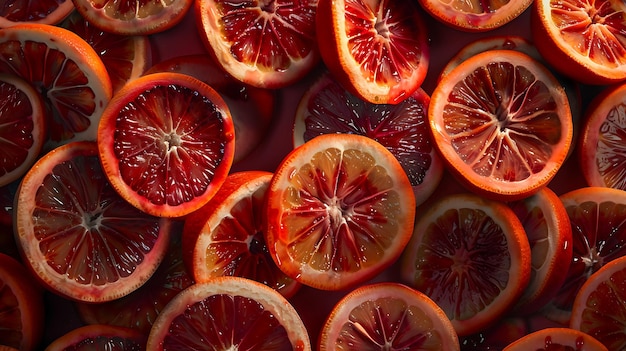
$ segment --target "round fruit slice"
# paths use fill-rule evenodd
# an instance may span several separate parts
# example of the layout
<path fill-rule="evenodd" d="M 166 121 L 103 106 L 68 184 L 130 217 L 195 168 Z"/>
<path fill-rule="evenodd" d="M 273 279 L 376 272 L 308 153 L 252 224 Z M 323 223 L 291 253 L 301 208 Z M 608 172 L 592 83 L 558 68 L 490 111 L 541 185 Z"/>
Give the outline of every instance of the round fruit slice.
<path fill-rule="evenodd" d="M 266 228 L 263 215 L 265 207 L 266 193 L 273 173 L 258 171 L 244 171 L 230 174 L 214 197 L 205 206 L 186 217 L 183 238 L 183 245 L 186 262 L 196 282 L 204 282 L 219 276 L 237 276 L 258 281 L 275 289 L 289 299 L 299 288 L 299 283 L 284 274 L 272 259 L 265 238 Z"/>
<path fill-rule="evenodd" d="M 207 282 L 194 284 L 177 295 L 158 316 L 148 338 L 147 350 L 177 350 L 200 349 L 245 350 L 256 351 L 273 349 L 280 350 L 310 351 L 311 347 L 307 331 L 297 312 L 284 297 L 275 290 L 263 284 L 240 277 L 225 276 L 216 278 Z"/>
<path fill-rule="evenodd" d="M 145 335 L 135 330 L 121 327 L 105 325 L 90 325 L 76 328 L 59 337 L 46 347 L 45 351 L 92 350 L 145 350 L 145 345 L 146 339 Z"/>
<path fill-rule="evenodd" d="M 319 55 L 314 23 L 316 14 L 317 1 L 302 1 L 280 0 L 256 2 L 213 0 L 197 0 L 196 5 L 196 20 L 200 35 L 206 47 L 223 69 L 235 78 L 247 84 L 262 88 L 280 88 L 293 84 L 312 70 L 319 61 Z"/>
<path fill-rule="evenodd" d="M 626 84 L 620 84 L 604 90 L 593 99 L 589 106 L 580 137 L 579 158 L 582 173 L 589 186 L 607 187 L 626 190 L 626 157 L 626 140 L 624 136 L 626 132 Z"/>
<path fill-rule="evenodd" d="M 454 175 L 469 189 L 486 197 L 502 200 L 517 200 L 534 194 L 554 177 L 569 153 L 573 132 L 572 118 L 567 96 L 561 85 L 545 67 L 527 55 L 513 50 L 491 50 L 474 55 L 456 67 L 441 80 L 432 94 L 428 113 L 435 144 Z"/>
<path fill-rule="evenodd" d="M 502 351 L 517 351 L 540 350 L 568 350 L 601 351 L 608 351 L 607 348 L 594 338 L 584 333 L 574 329 L 566 328 L 551 327 L 538 330 L 523 337 L 505 347 Z"/>
<path fill-rule="evenodd" d="M 610 350 L 622 350 L 626 348 L 626 332 L 624 328 L 626 321 L 626 278 L 626 256 L 615 259 L 608 263 L 591 275 L 576 295 L 570 321 L 570 327 L 588 334 L 602 343 Z"/>
<path fill-rule="evenodd" d="M 305 93 L 301 99 L 297 108 L 294 125 L 294 146 L 296 147 L 319 135 L 333 133 L 360 134 L 374 139 L 391 151 L 401 164 L 412 184 L 417 206 L 425 201 L 435 190 L 441 179 L 443 171 L 443 163 L 433 144 L 426 114 L 430 98 L 422 89 L 418 89 L 410 97 L 395 105 L 374 104 L 362 100 L 348 92 L 328 74 L 323 74 Z"/>
<path fill-rule="evenodd" d="M 524 292 L 515 305 L 514 311 L 519 314 L 528 315 L 537 311 L 551 300 L 558 291 L 565 280 L 572 258 L 572 230 L 567 211 L 558 196 L 548 187 L 544 187 L 534 195 L 523 200 L 515 202 L 510 205 L 522 223 L 531 246 L 531 272 L 530 281 Z"/>
<path fill-rule="evenodd" d="M 87 140 L 95 141 L 98 121 L 112 94 L 112 88 L 110 78 L 101 59 L 89 44 L 77 35 L 66 29 L 50 25 L 36 24 L 20 24 L 0 31 L 0 72 L 15 74 L 28 81 L 39 90 L 47 106 L 49 138 L 48 149 L 70 141 Z"/>
<path fill-rule="evenodd" d="M 377 283 L 362 286 L 350 292 L 337 303 L 324 324 L 319 341 L 319 350 L 401 350 L 435 350 L 439 351 L 460 350 L 459 340 L 449 319 L 441 308 L 427 296 L 418 291 L 398 283 Z"/>
<path fill-rule="evenodd" d="M 17 76 L 0 73 L 0 95 L 3 99 L 0 103 L 0 187 L 6 186 L 12 182 L 17 180 L 26 173 L 39 156 L 47 137 L 46 130 L 46 113 L 44 104 L 38 92 L 29 83 Z"/>
<path fill-rule="evenodd" d="M 531 251 L 523 226 L 513 210 L 504 203 L 486 199 L 470 193 L 460 193 L 442 197 L 436 202 L 418 219 L 410 242 L 404 254 L 401 270 L 403 280 L 435 301 L 447 314 L 459 336 L 473 334 L 494 324 L 508 311 L 523 293 L 530 279 Z"/>
<path fill-rule="evenodd" d="M 74 10 L 74 5 L 72 0 L 38 0 L 34 1 L 12 0 L 7 0 L 0 3 L 0 28 L 6 28 L 15 25 L 25 23 L 37 23 L 54 25 L 60 22 Z"/>
<path fill-rule="evenodd" d="M 622 0 L 589 1 L 585 0 L 570 0 L 566 1 L 546 0 L 534 1 L 531 19 L 532 33 L 536 47 L 542 55 L 555 69 L 574 80 L 588 84 L 612 84 L 626 79 L 626 6 Z"/>
<path fill-rule="evenodd" d="M 22 180 L 17 195 L 15 211 L 15 230 L 18 246 L 26 264 L 48 289 L 64 297 L 79 301 L 100 302 L 113 300 L 128 294 L 144 284 L 156 269 L 164 256 L 169 240 L 170 224 L 168 220 L 150 216 L 136 209 L 119 196 L 108 182 L 101 167 L 96 142 L 71 142 L 53 150 L 38 160 Z"/>
<path fill-rule="evenodd" d="M 361 283 L 373 277 L 395 262 L 410 239 L 415 215 L 415 199 L 410 182 L 396 158 L 381 144 L 365 136 L 348 134 L 327 134 L 318 136 L 292 151 L 282 161 L 276 170 L 267 193 L 267 244 L 275 261 L 287 275 L 306 285 L 323 290 L 341 290 Z"/>
<path fill-rule="evenodd" d="M 324 43 L 320 47 L 322 59 L 330 71 L 344 87 L 363 100 L 376 104 L 395 104 L 411 96 L 421 85 L 425 78 L 428 69 L 430 55 L 427 39 L 427 32 L 417 4 L 411 1 L 385 1 L 371 2 L 356 0 L 319 0 L 318 5 L 316 27 L 318 38 L 324 38 Z"/>
<path fill-rule="evenodd" d="M 419 0 L 420 5 L 431 15 L 437 20 L 455 29 L 471 32 L 486 32 L 500 27 L 512 21 L 524 12 L 531 4 L 533 0 L 494 0 L 478 1 L 456 0 Z"/>
<path fill-rule="evenodd" d="M 88 21 L 104 31 L 117 34 L 126 35 L 145 35 L 157 33 L 173 27 L 181 21 L 193 4 L 193 0 L 169 0 L 165 1 L 127 0 L 112 1 L 90 0 L 73 0 L 75 6 L 78 12 Z"/>
<path fill-rule="evenodd" d="M 178 73 L 167 72 L 147 75 L 131 81 L 120 90 L 109 103 L 102 115 L 98 132 L 98 143 L 102 164 L 107 177 L 119 194 L 131 204 L 144 212 L 157 216 L 170 217 L 182 217 L 200 208 L 213 197 L 229 173 L 234 154 L 234 127 L 228 107 L 219 94 L 208 85 L 190 76 Z"/>
<path fill-rule="evenodd" d="M 19 261 L 0 252 L 0 344 L 24 351 L 30 351 L 37 350 L 44 331 L 44 303 L 42 291 L 39 285 L 32 279 L 32 275 L 27 270 Z"/>

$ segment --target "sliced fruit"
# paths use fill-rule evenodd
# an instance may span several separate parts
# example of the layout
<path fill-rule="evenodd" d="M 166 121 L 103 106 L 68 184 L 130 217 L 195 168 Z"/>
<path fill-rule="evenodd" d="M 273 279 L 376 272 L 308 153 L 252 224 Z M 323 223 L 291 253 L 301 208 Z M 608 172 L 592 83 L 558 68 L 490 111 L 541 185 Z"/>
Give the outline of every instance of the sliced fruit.
<path fill-rule="evenodd" d="M 626 6 L 623 1 L 617 0 L 594 1 L 582 0 L 569 0 L 565 1 L 547 0 L 539 0 L 534 2 L 531 20 L 532 36 L 537 48 L 544 58 L 558 71 L 564 75 L 583 83 L 595 85 L 615 83 L 626 79 Z"/>
<path fill-rule="evenodd" d="M 43 316 L 45 312 L 42 289 L 34 280 L 29 271 L 16 259 L 0 252 L 0 345 L 5 345 L 23 351 L 30 351 L 37 350 L 43 335 L 44 327 L 44 320 Z"/>
<path fill-rule="evenodd" d="M 573 135 L 572 117 L 566 93 L 559 82 L 542 64 L 523 53 L 512 50 L 492 50 L 474 55 L 449 72 L 439 83 L 431 96 L 428 114 L 435 145 L 448 165 L 448 169 L 470 190 L 488 198 L 511 201 L 528 197 L 546 185 L 554 177 L 568 155 Z"/>
<path fill-rule="evenodd" d="M 426 294 L 444 310 L 460 337 L 473 334 L 494 324 L 509 311 L 524 291 L 530 279 L 531 251 L 523 226 L 513 210 L 504 203 L 486 199 L 470 193 L 460 193 L 442 197 L 431 206 L 418 219 L 411 239 L 404 253 L 401 268 L 402 279 L 409 285 Z"/>
<path fill-rule="evenodd" d="M 147 75 L 131 81 L 118 92 L 106 107 L 101 118 L 98 133 L 98 144 L 104 171 L 116 191 L 133 206 L 149 214 L 166 217 L 182 217 L 200 208 L 213 197 L 229 173 L 234 154 L 234 127 L 228 107 L 222 98 L 213 88 L 193 77 L 178 73 L 167 72 Z"/>
<path fill-rule="evenodd" d="M 548 187 L 544 187 L 534 195 L 525 199 L 509 204 L 522 223 L 531 247 L 531 272 L 530 281 L 524 292 L 515 305 L 513 309 L 515 313 L 529 315 L 537 311 L 551 300 L 559 290 L 564 282 L 572 259 L 572 230 L 567 211 L 558 196 Z"/>
<path fill-rule="evenodd" d="M 193 0 L 177 0 L 157 1 L 135 0 L 106 1 L 96 0 L 72 0 L 78 12 L 91 23 L 106 32 L 124 35 L 146 35 L 161 32 L 173 27 L 181 21 L 193 4 Z"/>
<path fill-rule="evenodd" d="M 24 177 L 18 190 L 15 209 L 15 231 L 19 249 L 26 264 L 49 290 L 64 297 L 79 301 L 100 302 L 113 300 L 129 294 L 147 281 L 158 266 L 164 256 L 169 240 L 170 221 L 151 216 L 136 209 L 119 196 L 107 180 L 101 167 L 96 142 L 71 142 L 57 148 L 42 157 Z"/>
<path fill-rule="evenodd" d="M 79 327 L 68 332 L 59 337 L 46 347 L 45 351 L 65 351 L 74 350 L 78 351 L 97 350 L 134 350 L 138 351 L 145 350 L 145 335 L 135 330 L 121 327 L 105 325 L 90 325 Z"/>
<path fill-rule="evenodd" d="M 39 24 L 23 24 L 0 30 L 0 72 L 15 74 L 28 81 L 38 89 L 47 105 L 49 138 L 47 149 L 72 141 L 87 140 L 95 141 L 98 121 L 112 94 L 112 88 L 109 75 L 99 56 L 87 42 L 69 30 L 55 26 Z"/>
<path fill-rule="evenodd" d="M 525 319 L 518 316 L 503 317 L 499 322 L 477 333 L 460 338 L 461 351 L 488 351 L 501 350 L 506 346 L 529 333 L 530 327 Z"/>
<path fill-rule="evenodd" d="M 570 323 L 570 327 L 588 334 L 596 339 L 610 350 L 622 350 L 626 348 L 626 317 L 626 271 L 626 255 L 615 259 L 601 267 L 598 271 L 592 274 L 579 290 L 574 301 Z"/>
<path fill-rule="evenodd" d="M 0 103 L 0 188 L 17 180 L 26 173 L 39 156 L 47 137 L 45 106 L 38 92 L 26 81 L 15 75 L 0 73 L 0 95 L 3 99 Z"/>
<path fill-rule="evenodd" d="M 372 350 L 376 349 L 403 350 L 435 350 L 439 351 L 460 350 L 459 341 L 452 324 L 442 309 L 425 294 L 401 284 L 385 282 L 365 285 L 351 291 L 337 303 L 326 320 L 319 339 L 319 350 Z"/>
<path fill-rule="evenodd" d="M 256 87 L 273 89 L 288 86 L 296 82 L 310 72 L 319 63 L 319 55 L 314 23 L 316 14 L 317 1 L 303 1 L 281 0 L 254 2 L 231 2 L 220 0 L 197 0 L 196 5 L 196 23 L 203 42 L 208 50 L 224 70 L 240 81 Z"/>
<path fill-rule="evenodd" d="M 482 1 L 474 0 L 470 1 L 464 0 L 419 0 L 420 5 L 434 18 L 442 23 L 455 29 L 471 32 L 486 32 L 501 27 L 517 18 L 520 15 L 532 4 L 533 0 L 492 0 Z"/>
<path fill-rule="evenodd" d="M 299 102 L 295 116 L 294 129 L 294 148 L 319 135 L 333 133 L 360 134 L 371 138 L 388 148 L 400 162 L 412 184 L 417 205 L 421 204 L 433 193 L 440 181 L 443 171 L 443 162 L 433 145 L 427 118 L 427 114 L 430 97 L 421 89 L 416 90 L 410 97 L 395 105 L 373 104 L 360 99 L 347 91 L 329 74 L 324 74 L 306 91 Z"/>
<path fill-rule="evenodd" d="M 338 1 L 320 0 L 318 4 L 316 27 L 318 38 L 324 38 L 324 43 L 320 47 L 321 56 L 325 64 L 333 75 L 344 87 L 363 100 L 376 104 L 396 104 L 412 95 L 422 85 L 429 67 L 430 52 L 427 40 L 427 31 L 417 4 L 411 1 L 376 1 L 342 0 Z"/>
<path fill-rule="evenodd" d="M 597 340 L 590 336 L 580 331 L 569 328 L 563 328 L 553 327 L 539 330 L 531 333 L 506 346 L 502 351 L 517 351 L 540 350 L 564 350 L 597 351 L 608 351 L 608 349 Z"/>
<path fill-rule="evenodd" d="M 223 276 L 206 282 L 192 285 L 177 295 L 158 316 L 149 335 L 147 345 L 147 350 L 178 350 L 201 349 L 248 350 L 252 351 L 268 349 L 310 351 L 311 347 L 307 331 L 297 312 L 285 298 L 275 290 L 263 284 L 241 277 Z"/>
<path fill-rule="evenodd" d="M 74 5 L 72 0 L 39 0 L 35 1 L 25 0 L 8 0 L 0 3 L 0 28 L 4 28 L 23 23 L 37 23 L 54 25 L 60 22 L 74 10 Z"/>
<path fill-rule="evenodd" d="M 224 71 L 208 54 L 193 54 L 189 55 L 179 56 L 160 62 L 150 68 L 145 74 L 164 72 L 173 72 L 187 74 L 196 78 L 211 86 L 221 95 L 228 106 L 233 120 L 235 131 L 235 153 L 233 163 L 237 163 L 256 150 L 268 131 L 270 124 L 274 120 L 273 116 L 276 111 L 277 97 L 273 90 L 258 88 L 240 82 Z"/>
<path fill-rule="evenodd" d="M 341 290 L 362 283 L 378 274 L 391 265 L 398 258 L 411 236 L 415 214 L 415 199 L 410 182 L 396 158 L 381 144 L 365 136 L 349 134 L 325 134 L 316 137 L 290 152 L 282 161 L 275 172 L 267 193 L 267 244 L 276 263 L 289 276 L 306 285 L 323 290 Z"/>

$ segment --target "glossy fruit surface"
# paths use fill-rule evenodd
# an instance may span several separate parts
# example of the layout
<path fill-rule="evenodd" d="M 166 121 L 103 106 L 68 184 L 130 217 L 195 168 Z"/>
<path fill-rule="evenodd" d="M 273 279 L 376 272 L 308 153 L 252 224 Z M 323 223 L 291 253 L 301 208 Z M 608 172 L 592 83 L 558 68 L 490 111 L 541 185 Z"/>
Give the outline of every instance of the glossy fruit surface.
<path fill-rule="evenodd" d="M 145 350 L 145 335 L 135 330 L 120 327 L 105 325 L 91 325 L 84 326 L 74 329 L 59 337 L 46 347 L 45 351 L 71 351 L 121 350 L 138 351 Z"/>
<path fill-rule="evenodd" d="M 60 22 L 74 10 L 74 6 L 71 0 L 5 0 L 0 5 L 0 28 L 4 28 L 23 23 L 37 23 L 54 25 Z"/>
<path fill-rule="evenodd" d="M 591 351 L 608 351 L 608 349 L 600 342 L 587 334 L 574 329 L 568 328 L 551 327 L 536 331 L 525 336 L 512 343 L 503 349 L 503 351 L 516 351 L 539 350 L 553 351 L 562 350 Z"/>

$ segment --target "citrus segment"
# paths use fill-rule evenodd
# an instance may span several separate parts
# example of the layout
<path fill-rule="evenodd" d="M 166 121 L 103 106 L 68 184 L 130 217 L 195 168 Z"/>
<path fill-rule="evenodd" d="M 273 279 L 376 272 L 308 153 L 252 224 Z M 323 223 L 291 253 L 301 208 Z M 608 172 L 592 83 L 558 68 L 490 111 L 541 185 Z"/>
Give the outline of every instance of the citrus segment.
<path fill-rule="evenodd" d="M 98 133 L 98 145 L 104 170 L 109 180 L 120 195 L 135 207 L 149 214 L 166 217 L 182 217 L 205 205 L 220 187 L 230 170 L 234 153 L 234 128 L 228 107 L 218 93 L 208 85 L 192 77 L 178 73 L 167 72 L 147 75 L 131 81 L 120 90 L 106 107 L 101 118 Z"/>
<path fill-rule="evenodd" d="M 318 136 L 292 151 L 283 160 L 275 172 L 268 190 L 267 223 L 266 241 L 274 260 L 288 276 L 314 288 L 329 290 L 340 290 L 364 282 L 381 272 L 396 260 L 410 238 L 415 214 L 415 200 L 410 182 L 396 158 L 381 144 L 365 136 L 345 134 L 326 134 Z"/>
<path fill-rule="evenodd" d="M 319 342 L 319 350 L 364 350 L 368 349 L 411 350 L 431 350 L 444 351 L 460 349 L 458 338 L 450 321 L 444 312 L 427 295 L 401 284 L 393 283 L 377 283 L 362 286 L 350 292 L 337 303 L 326 320 L 322 330 Z"/>
<path fill-rule="evenodd" d="M 516 351 L 539 350 L 564 350 L 597 351 L 608 351 L 608 349 L 597 340 L 589 335 L 574 329 L 568 328 L 550 327 L 533 332 L 521 338 L 505 347 L 502 351 Z"/>
<path fill-rule="evenodd" d="M 96 142 L 72 142 L 59 147 L 44 155 L 23 178 L 17 195 L 15 213 L 15 229 L 18 246 L 26 264 L 48 289 L 64 297 L 80 301 L 99 302 L 113 300 L 132 292 L 148 280 L 164 256 L 168 243 L 170 223 L 164 219 L 150 216 L 134 208 L 118 195 L 106 179 L 100 164 Z"/>
<path fill-rule="evenodd" d="M 145 350 L 146 336 L 135 330 L 120 327 L 105 325 L 90 325 L 76 328 L 62 335 L 56 339 L 46 347 L 45 351 L 94 350 Z"/>
<path fill-rule="evenodd" d="M 23 23 L 37 23 L 53 25 L 60 22 L 74 10 L 74 5 L 72 0 L 7 0 L 0 3 L 0 28 L 4 28 Z"/>
<path fill-rule="evenodd" d="M 436 87 L 431 97 L 428 114 L 434 142 L 453 174 L 469 189 L 489 198 L 504 200 L 517 200 L 531 195 L 543 187 L 554 177 L 568 155 L 573 135 L 573 124 L 567 96 L 561 85 L 545 67 L 527 55 L 513 50 L 491 50 L 473 56 L 449 72 Z"/>
<path fill-rule="evenodd" d="M 364 100 L 377 104 L 395 104 L 410 96 L 424 81 L 429 65 L 430 53 L 427 41 L 427 31 L 417 5 L 410 1 L 374 1 L 342 0 L 338 1 L 322 0 L 318 2 L 316 23 L 317 35 L 326 41 L 320 47 L 321 56 L 326 66 L 344 87 Z"/>
<path fill-rule="evenodd" d="M 424 293 L 436 302 L 447 314 L 459 336 L 474 334 L 494 324 L 509 311 L 522 294 L 530 279 L 531 252 L 524 228 L 512 209 L 503 203 L 482 198 L 470 193 L 461 193 L 441 197 L 417 220 L 412 238 L 405 251 L 401 268 L 402 279 L 411 286 Z"/>
<path fill-rule="evenodd" d="M 286 299 L 275 290 L 263 284 L 245 278 L 226 276 L 190 286 L 175 297 L 158 316 L 149 335 L 147 345 L 147 350 L 187 350 L 191 348 L 202 349 L 247 350 L 254 351 L 267 349 L 309 351 L 311 347 L 306 329 L 296 311 Z"/>

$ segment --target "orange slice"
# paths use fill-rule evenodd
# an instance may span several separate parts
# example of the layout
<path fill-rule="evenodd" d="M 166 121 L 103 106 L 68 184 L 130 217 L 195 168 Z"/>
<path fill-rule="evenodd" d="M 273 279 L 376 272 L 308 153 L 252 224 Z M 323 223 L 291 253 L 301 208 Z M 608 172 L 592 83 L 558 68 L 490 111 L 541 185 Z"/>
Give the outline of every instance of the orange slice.
<path fill-rule="evenodd" d="M 325 134 L 312 139 L 287 155 L 275 171 L 267 195 L 267 245 L 275 261 L 287 275 L 306 285 L 323 290 L 339 290 L 354 286 L 373 277 L 391 265 L 398 258 L 411 236 L 415 214 L 415 200 L 410 182 L 396 158 L 381 144 L 365 136 L 346 134 Z"/>
<path fill-rule="evenodd" d="M 156 269 L 164 256 L 168 243 L 170 224 L 168 220 L 150 216 L 134 208 L 118 195 L 108 182 L 101 167 L 96 143 L 84 141 L 68 143 L 53 150 L 38 160 L 24 177 L 17 192 L 14 227 L 19 248 L 26 264 L 49 290 L 63 297 L 77 301 L 100 302 L 113 300 L 129 294 L 147 281 Z"/>
<path fill-rule="evenodd" d="M 228 175 L 234 156 L 234 128 L 229 109 L 219 94 L 208 85 L 190 76 L 178 73 L 167 72 L 147 75 L 131 81 L 118 92 L 107 106 L 102 115 L 98 132 L 98 144 L 103 168 L 109 180 L 120 195 L 135 207 L 149 214 L 166 217 L 182 217 L 200 208 L 212 198 Z"/>
<path fill-rule="evenodd" d="M 75 9 L 72 0 L 40 0 L 34 1 L 12 0 L 7 0 L 0 3 L 0 28 L 4 28 L 23 23 L 37 23 L 54 25 L 59 23 Z"/>
<path fill-rule="evenodd" d="M 326 320 L 320 335 L 319 351 L 334 350 L 371 350 L 375 349 L 441 351 L 460 350 L 459 340 L 450 321 L 442 309 L 425 294 L 401 284 L 384 282 L 361 286 L 350 292 L 337 303 Z"/>
<path fill-rule="evenodd" d="M 601 351 L 608 351 L 608 349 L 597 340 L 589 335 L 574 329 L 568 328 L 550 327 L 533 332 L 517 340 L 504 348 L 503 351 L 516 351 L 539 350 L 568 350 Z"/>
<path fill-rule="evenodd" d="M 103 325 L 90 325 L 76 328 L 59 337 L 46 347 L 45 351 L 87 350 L 85 349 L 98 350 L 141 350 L 145 349 L 146 336 L 135 330 L 115 326 Z"/>
<path fill-rule="evenodd" d="M 432 94 L 428 114 L 435 144 L 448 165 L 448 169 L 469 189 L 486 197 L 501 200 L 517 200 L 534 194 L 554 177 L 568 155 L 573 135 L 573 123 L 567 96 L 561 85 L 545 67 L 527 55 L 513 50 L 491 50 L 474 55 L 456 67 L 441 80 Z"/>
<path fill-rule="evenodd" d="M 459 336 L 474 334 L 498 322 L 512 307 L 523 293 L 530 279 L 531 263 L 531 253 L 528 239 L 523 226 L 513 210 L 504 203 L 485 199 L 469 192 L 441 197 L 418 218 L 411 240 L 404 253 L 401 268 L 402 278 L 406 283 L 429 296 L 444 310 Z"/>
<path fill-rule="evenodd" d="M 286 350 L 312 351 L 307 331 L 297 312 L 285 298 L 275 290 L 263 284 L 245 278 L 225 276 L 203 283 L 194 284 L 177 295 L 159 314 L 148 337 L 147 350 L 217 349 L 258 351 L 271 349 Z"/>
<path fill-rule="evenodd" d="M 319 48 L 324 62 L 330 71 L 343 86 L 355 95 L 366 101 L 377 104 L 395 104 L 410 96 L 423 83 L 429 66 L 430 52 L 427 41 L 427 30 L 417 4 L 411 1 L 399 1 L 319 0 L 317 9 L 316 28 L 318 37 L 324 39 Z"/>

